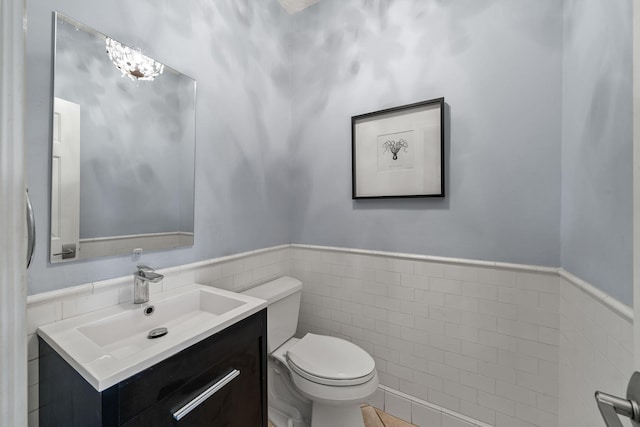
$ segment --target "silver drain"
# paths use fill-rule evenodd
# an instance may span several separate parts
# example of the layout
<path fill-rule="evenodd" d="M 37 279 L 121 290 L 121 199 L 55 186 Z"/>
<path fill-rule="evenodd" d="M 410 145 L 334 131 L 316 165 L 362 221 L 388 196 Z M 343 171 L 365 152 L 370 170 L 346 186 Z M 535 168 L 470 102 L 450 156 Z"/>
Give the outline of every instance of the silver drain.
<path fill-rule="evenodd" d="M 164 336 L 168 334 L 168 329 L 165 327 L 161 327 L 153 329 L 148 333 L 148 339 L 154 339 L 159 338 Z"/>

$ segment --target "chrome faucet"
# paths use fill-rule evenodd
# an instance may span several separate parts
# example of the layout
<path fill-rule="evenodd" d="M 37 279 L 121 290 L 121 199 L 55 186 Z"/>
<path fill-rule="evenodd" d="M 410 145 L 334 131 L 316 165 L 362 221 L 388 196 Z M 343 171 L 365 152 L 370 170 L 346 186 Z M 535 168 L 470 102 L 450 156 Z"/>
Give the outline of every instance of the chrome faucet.
<path fill-rule="evenodd" d="M 154 269 L 144 265 L 138 265 L 137 267 L 138 271 L 133 274 L 134 278 L 134 304 L 139 304 L 149 302 L 149 283 L 157 283 L 165 277 L 161 274 L 155 273 Z"/>

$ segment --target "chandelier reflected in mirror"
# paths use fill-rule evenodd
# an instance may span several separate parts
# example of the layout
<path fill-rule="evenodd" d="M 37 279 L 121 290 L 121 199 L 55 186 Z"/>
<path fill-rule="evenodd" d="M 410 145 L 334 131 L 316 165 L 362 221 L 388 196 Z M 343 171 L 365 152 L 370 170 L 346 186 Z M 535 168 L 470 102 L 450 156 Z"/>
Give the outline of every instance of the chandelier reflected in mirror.
<path fill-rule="evenodd" d="M 164 68 L 163 64 L 145 55 L 139 50 L 133 49 L 113 39 L 106 37 L 106 50 L 112 63 L 120 70 L 123 76 L 127 76 L 134 81 L 152 81 L 163 72 Z"/>

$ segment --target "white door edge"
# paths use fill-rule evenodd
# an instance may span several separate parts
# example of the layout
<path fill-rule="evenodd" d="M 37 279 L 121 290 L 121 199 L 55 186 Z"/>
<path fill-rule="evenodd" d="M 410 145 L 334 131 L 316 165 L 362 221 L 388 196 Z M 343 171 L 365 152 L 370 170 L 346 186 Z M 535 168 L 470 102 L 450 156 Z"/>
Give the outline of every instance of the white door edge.
<path fill-rule="evenodd" d="M 64 260 L 70 261 L 78 259 L 80 220 L 80 127 L 81 105 L 58 97 L 54 97 L 53 128 L 51 192 L 51 219 L 50 258 L 51 262 L 58 262 Z M 70 258 L 63 258 L 63 245 L 74 245 L 75 254 Z"/>
<path fill-rule="evenodd" d="M 633 253 L 632 257 L 633 267 L 633 297 L 634 319 L 640 319 L 640 0 L 633 0 L 633 120 Z M 634 371 L 640 371 L 640 321 L 634 321 Z"/>
<path fill-rule="evenodd" d="M 24 0 L 0 0 L 0 192 L 0 238 L 3 243 L 0 247 L 0 426 L 18 427 L 27 425 L 27 358 L 26 333 L 26 217 L 24 134 L 25 82 L 25 34 L 24 21 L 25 5 Z"/>

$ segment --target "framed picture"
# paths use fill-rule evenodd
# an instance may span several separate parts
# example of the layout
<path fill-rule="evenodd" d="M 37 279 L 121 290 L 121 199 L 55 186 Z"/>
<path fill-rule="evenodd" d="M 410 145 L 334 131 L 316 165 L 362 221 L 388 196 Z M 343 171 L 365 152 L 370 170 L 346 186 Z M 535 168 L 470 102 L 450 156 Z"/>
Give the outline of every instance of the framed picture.
<path fill-rule="evenodd" d="M 444 197 L 444 98 L 436 99 L 365 114 L 352 117 L 352 199 L 419 197 Z"/>

